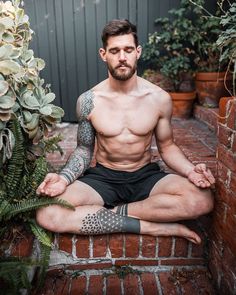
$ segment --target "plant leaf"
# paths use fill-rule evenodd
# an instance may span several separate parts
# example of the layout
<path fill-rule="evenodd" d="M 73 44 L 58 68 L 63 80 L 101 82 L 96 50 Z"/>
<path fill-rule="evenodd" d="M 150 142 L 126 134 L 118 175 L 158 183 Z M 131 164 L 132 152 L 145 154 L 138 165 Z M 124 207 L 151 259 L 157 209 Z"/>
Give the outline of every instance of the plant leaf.
<path fill-rule="evenodd" d="M 27 124 L 26 123 L 26 127 L 28 130 L 32 130 L 36 128 L 37 126 L 38 128 L 39 120 L 39 115 L 40 114 L 34 113 L 33 112 L 31 121 Z"/>
<path fill-rule="evenodd" d="M 50 237 L 43 228 L 38 225 L 33 219 L 30 223 L 30 226 L 32 231 L 36 237 L 42 244 L 47 246 L 51 248 L 52 248 L 52 244 L 53 245 Z"/>
<path fill-rule="evenodd" d="M 0 60 L 7 59 L 8 59 L 10 55 L 11 55 L 13 50 L 13 46 L 10 44 L 5 44 L 1 46 L 0 49 Z"/>
<path fill-rule="evenodd" d="M 14 38 L 13 34 L 8 32 L 5 32 L 2 36 L 2 40 L 5 42 L 9 43 L 13 43 L 15 39 Z"/>
<path fill-rule="evenodd" d="M 44 115 L 51 115 L 52 111 L 52 107 L 50 105 L 46 105 L 48 106 L 45 106 L 39 109 L 40 113 Z"/>
<path fill-rule="evenodd" d="M 64 110 L 61 108 L 57 106 L 52 105 L 52 112 L 50 116 L 57 119 L 62 119 L 60 118 L 64 116 Z"/>
<path fill-rule="evenodd" d="M 4 95 L 5 96 L 1 96 L 0 99 L 0 108 L 4 109 L 8 109 L 12 108 L 15 103 L 15 101 L 12 97 Z"/>
<path fill-rule="evenodd" d="M 47 93 L 43 98 L 43 101 L 42 99 L 43 105 L 45 105 L 51 103 L 55 98 L 55 94 L 50 92 L 51 93 Z"/>
<path fill-rule="evenodd" d="M 40 105 L 36 97 L 35 97 L 31 95 L 29 96 L 25 96 L 25 99 L 24 100 L 27 106 L 28 105 L 30 107 L 39 107 Z"/>
<path fill-rule="evenodd" d="M 0 24 L 3 24 L 4 25 L 6 29 L 14 27 L 14 20 L 9 17 L 2 17 L 0 20 Z"/>
<path fill-rule="evenodd" d="M 34 58 L 31 62 L 30 60 L 29 67 L 36 68 L 40 71 L 41 70 L 45 67 L 45 63 L 43 59 L 39 58 Z"/>
<path fill-rule="evenodd" d="M 8 75 L 16 73 L 20 70 L 20 65 L 17 63 L 11 60 L 2 60 L 4 61 L 0 61 L 0 72 L 4 74 L 4 75 Z"/>
<path fill-rule="evenodd" d="M 8 91 L 9 87 L 9 85 L 7 81 L 0 81 L 0 96 L 2 96 Z M 1 98 L 0 100 L 1 102 Z"/>

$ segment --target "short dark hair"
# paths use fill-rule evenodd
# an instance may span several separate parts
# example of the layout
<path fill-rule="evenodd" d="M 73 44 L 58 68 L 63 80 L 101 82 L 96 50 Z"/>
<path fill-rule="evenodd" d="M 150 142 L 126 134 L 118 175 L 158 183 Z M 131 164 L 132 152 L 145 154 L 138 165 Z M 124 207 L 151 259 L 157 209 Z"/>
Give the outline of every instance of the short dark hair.
<path fill-rule="evenodd" d="M 102 37 L 103 46 L 104 50 L 107 46 L 107 41 L 109 37 L 114 36 L 129 34 L 132 34 L 134 38 L 134 41 L 137 48 L 138 44 L 138 40 L 137 31 L 136 25 L 132 24 L 129 20 L 125 19 L 113 19 L 106 24 L 102 32 L 101 39 Z"/>

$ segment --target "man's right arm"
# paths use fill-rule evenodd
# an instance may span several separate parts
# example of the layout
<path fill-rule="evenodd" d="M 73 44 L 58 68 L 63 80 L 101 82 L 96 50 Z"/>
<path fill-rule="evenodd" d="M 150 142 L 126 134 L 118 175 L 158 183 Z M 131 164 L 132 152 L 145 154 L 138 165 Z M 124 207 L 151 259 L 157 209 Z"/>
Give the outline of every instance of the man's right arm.
<path fill-rule="evenodd" d="M 68 185 L 76 180 L 80 176 L 84 173 L 84 171 L 89 167 L 93 155 L 95 140 L 95 131 L 91 123 L 88 119 L 88 117 L 92 110 L 94 106 L 93 101 L 93 91 L 87 91 L 78 98 L 77 105 L 78 126 L 77 139 L 77 146 L 76 148 L 69 158 L 65 166 L 59 174 L 53 173 L 49 173 L 39 187 L 37 191 L 40 194 L 45 194 L 51 196 L 55 196 L 63 193 Z"/>
<path fill-rule="evenodd" d="M 83 118 L 83 114 L 79 119 L 78 125 L 77 142 L 77 146 L 75 150 L 71 155 L 68 161 L 65 166 L 62 170 L 59 175 L 63 176 L 66 180 L 68 184 L 74 182 L 78 177 L 82 175 L 89 166 L 91 162 L 93 154 L 94 149 L 95 137 L 95 132 L 93 127 L 90 122 L 87 118 Z"/>

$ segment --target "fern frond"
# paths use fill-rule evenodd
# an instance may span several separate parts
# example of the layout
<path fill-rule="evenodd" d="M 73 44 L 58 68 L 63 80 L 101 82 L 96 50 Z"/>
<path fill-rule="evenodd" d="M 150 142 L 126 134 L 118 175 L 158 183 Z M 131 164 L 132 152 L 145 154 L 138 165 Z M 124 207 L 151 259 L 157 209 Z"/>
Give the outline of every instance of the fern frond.
<path fill-rule="evenodd" d="M 4 217 L 5 216 L 11 211 L 11 205 L 7 200 L 7 196 L 6 192 L 5 192 L 1 190 L 0 191 L 0 223 L 1 221 Z"/>
<path fill-rule="evenodd" d="M 56 151 L 58 151 L 62 156 L 64 153 L 62 149 L 58 143 L 61 141 L 62 141 L 62 137 L 60 133 L 59 135 L 54 136 L 44 140 L 45 147 L 44 149 L 46 153 L 52 153 Z"/>
<path fill-rule="evenodd" d="M 31 220 L 30 223 L 30 227 L 32 231 L 35 236 L 40 242 L 42 244 L 46 246 L 51 248 L 52 247 L 52 243 L 51 239 L 50 234 L 36 223 L 35 220 Z"/>
<path fill-rule="evenodd" d="M 0 197 L 0 221 L 11 212 L 11 204 L 6 200 L 2 200 Z"/>
<path fill-rule="evenodd" d="M 13 149 L 12 157 L 9 159 L 7 167 L 7 174 L 6 179 L 7 193 L 8 197 L 13 198 L 15 198 L 18 194 L 19 185 L 21 181 L 22 174 L 24 163 L 25 158 L 24 141 L 22 130 L 20 124 L 18 120 L 12 120 L 9 125 L 9 129 L 13 132 L 15 139 L 15 145 Z"/>
<path fill-rule="evenodd" d="M 28 290 L 31 288 L 31 284 L 28 277 L 28 272 L 31 266 L 36 264 L 29 259 L 25 259 L 16 257 L 9 257 L 7 258 L 1 258 L 0 261 L 0 279 L 4 286 L 4 294 L 20 294 L 19 290 L 23 288 Z"/>
<path fill-rule="evenodd" d="M 40 244 L 40 266 L 37 279 L 37 284 L 36 289 L 39 290 L 41 289 L 45 280 L 46 275 L 46 271 L 47 271 L 50 259 L 50 255 L 51 247 L 49 247 L 44 244 Z"/>
<path fill-rule="evenodd" d="M 50 198 L 42 197 L 44 198 L 25 199 L 20 202 L 17 203 L 12 205 L 12 208 L 7 217 L 8 217 L 8 219 L 12 218 L 12 217 L 24 212 L 27 212 L 38 209 L 38 208 L 50 205 L 59 205 L 66 208 L 74 210 L 74 206 L 73 206 L 64 200 L 59 199 L 55 198 Z"/>
<path fill-rule="evenodd" d="M 26 172 L 22 181 L 22 190 L 21 194 L 25 199 L 29 199 L 33 197 L 36 197 L 36 192 L 37 188 L 43 180 L 48 170 L 47 166 L 47 162 L 45 158 L 43 157 L 39 157 L 35 162 L 33 168 L 29 169 L 29 171 L 26 175 Z"/>

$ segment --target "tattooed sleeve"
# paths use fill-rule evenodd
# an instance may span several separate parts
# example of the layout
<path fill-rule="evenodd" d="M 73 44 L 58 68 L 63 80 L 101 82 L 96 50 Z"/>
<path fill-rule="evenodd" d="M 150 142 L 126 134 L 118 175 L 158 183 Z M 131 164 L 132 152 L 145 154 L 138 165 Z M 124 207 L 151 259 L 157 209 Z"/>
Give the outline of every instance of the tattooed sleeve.
<path fill-rule="evenodd" d="M 77 146 L 75 150 L 71 155 L 63 170 L 59 173 L 66 178 L 69 183 L 71 183 L 77 179 L 89 166 L 91 161 L 94 149 L 95 137 L 95 130 L 90 122 L 87 118 L 91 112 L 94 106 L 93 101 L 93 92 L 90 90 L 81 95 L 78 100 L 77 106 L 78 112 L 78 125 L 77 142 Z"/>

